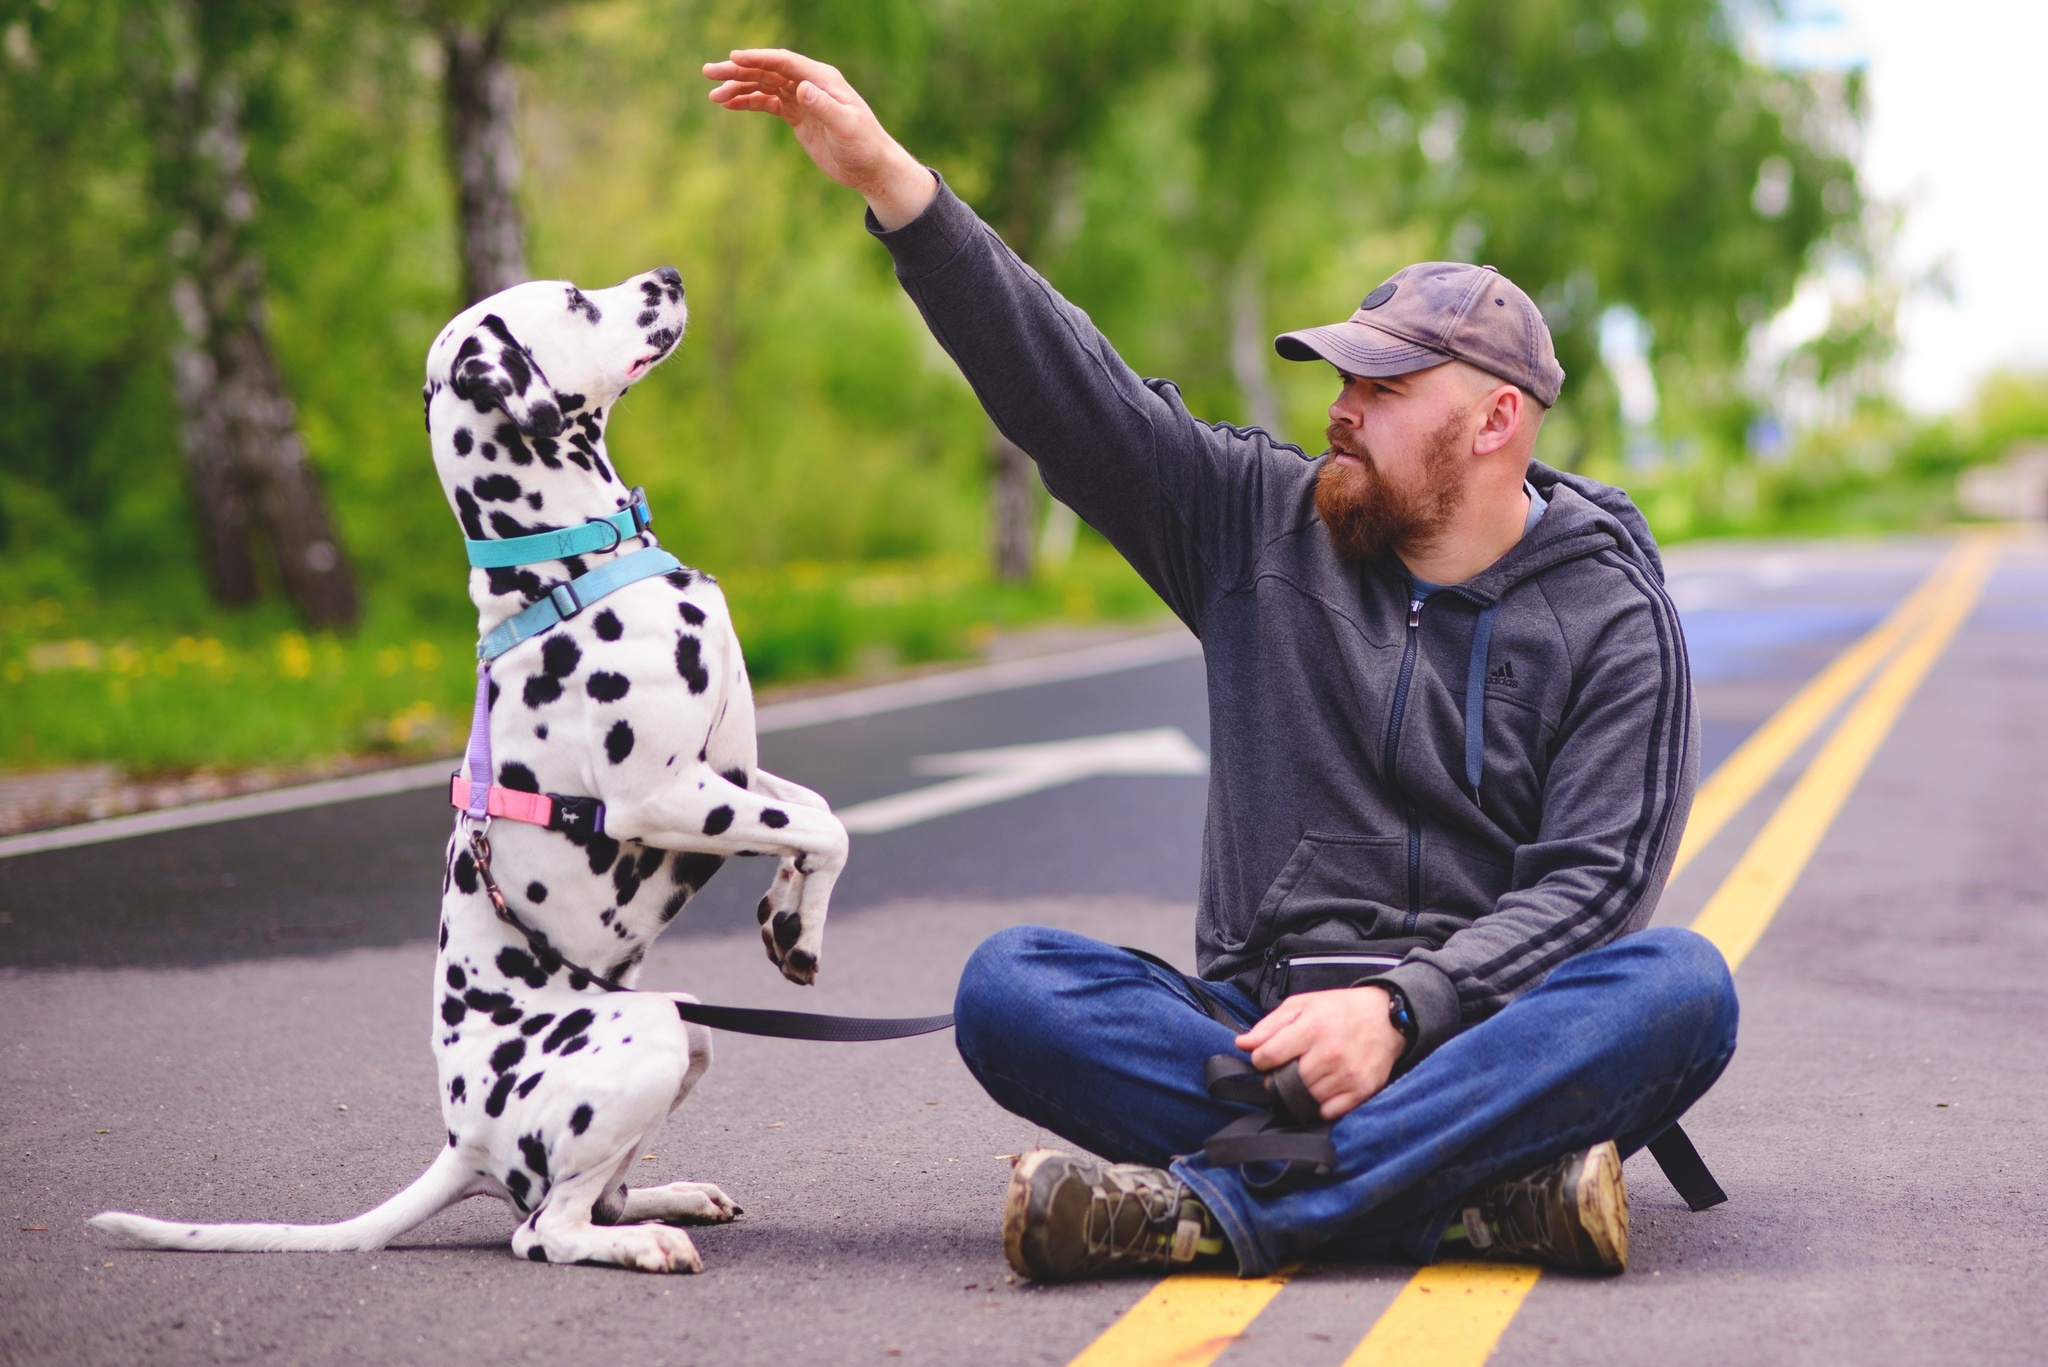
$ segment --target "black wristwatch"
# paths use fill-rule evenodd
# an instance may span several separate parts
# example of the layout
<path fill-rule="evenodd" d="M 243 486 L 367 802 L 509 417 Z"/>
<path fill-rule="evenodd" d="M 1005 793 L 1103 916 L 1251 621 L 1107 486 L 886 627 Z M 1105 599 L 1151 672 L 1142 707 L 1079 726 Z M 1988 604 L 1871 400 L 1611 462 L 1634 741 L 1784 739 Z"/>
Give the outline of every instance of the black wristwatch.
<path fill-rule="evenodd" d="M 1393 1027 L 1401 1033 L 1411 1050 L 1418 1036 L 1418 1027 L 1408 1000 L 1400 988 L 1389 984 L 1377 984 L 1389 995 L 1389 1020 Z"/>

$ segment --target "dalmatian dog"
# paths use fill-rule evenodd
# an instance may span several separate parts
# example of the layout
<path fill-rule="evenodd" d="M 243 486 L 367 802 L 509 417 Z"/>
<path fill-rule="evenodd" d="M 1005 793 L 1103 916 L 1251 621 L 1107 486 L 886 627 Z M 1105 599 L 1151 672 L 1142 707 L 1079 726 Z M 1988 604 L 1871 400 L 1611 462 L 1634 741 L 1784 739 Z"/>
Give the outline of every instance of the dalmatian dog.
<path fill-rule="evenodd" d="M 373 1211 L 334 1225 L 172 1223 L 113 1211 L 92 1218 L 94 1227 L 146 1246 L 198 1250 L 374 1250 L 462 1198 L 494 1195 L 518 1212 L 512 1252 L 535 1261 L 605 1263 L 657 1272 L 700 1271 L 702 1261 L 682 1225 L 732 1220 L 741 1209 L 716 1186 L 691 1181 L 634 1190 L 624 1180 L 635 1159 L 710 1066 L 710 1032 L 678 1018 L 675 1003 L 695 997 L 603 988 L 594 973 L 630 989 L 647 948 L 729 855 L 771 853 L 780 861 L 758 913 L 768 959 L 795 984 L 815 979 L 830 892 L 847 859 L 847 833 L 819 795 L 759 768 L 750 683 L 722 593 L 712 576 L 686 568 L 626 585 L 495 659 L 487 718 L 497 786 L 603 800 L 603 827 L 570 832 L 501 818 L 490 827 L 490 875 L 534 940 L 496 916 L 461 817 L 448 847 L 432 1010 L 446 1145 L 417 1182 Z M 552 281 L 522 284 L 465 309 L 434 342 L 427 359 L 426 418 L 437 473 L 465 537 L 484 541 L 568 528 L 627 509 L 632 498 L 605 450 L 606 422 L 621 396 L 678 345 L 688 317 L 680 274 L 667 266 L 600 291 Z M 646 532 L 582 557 L 470 572 L 481 633 L 606 560 L 655 544 Z"/>

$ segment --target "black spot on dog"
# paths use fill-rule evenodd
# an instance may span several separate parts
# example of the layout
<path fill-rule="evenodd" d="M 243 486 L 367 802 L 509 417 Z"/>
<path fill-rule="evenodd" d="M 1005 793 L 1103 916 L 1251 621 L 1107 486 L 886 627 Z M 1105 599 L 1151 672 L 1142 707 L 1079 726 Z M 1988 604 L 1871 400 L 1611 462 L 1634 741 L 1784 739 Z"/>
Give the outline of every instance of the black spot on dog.
<path fill-rule="evenodd" d="M 601 321 L 602 314 L 596 305 L 575 286 L 571 285 L 567 287 L 567 305 L 570 311 L 580 314 L 593 326 Z M 573 396 L 577 401 L 576 406 L 580 407 L 583 396 Z"/>
<path fill-rule="evenodd" d="M 762 811 L 760 818 L 762 823 L 772 829 L 778 829 L 787 825 L 789 819 L 781 809 L 767 808 Z"/>
<path fill-rule="evenodd" d="M 495 567 L 486 570 L 487 586 L 492 594 L 500 596 L 515 595 L 527 600 L 535 600 L 542 596 L 546 589 L 538 575 L 527 569 L 514 567 Z"/>
<path fill-rule="evenodd" d="M 467 974 L 460 964 L 449 964 L 445 975 L 448 986 L 460 992 L 467 984 Z"/>
<path fill-rule="evenodd" d="M 463 1100 L 466 1095 L 466 1080 L 462 1075 L 458 1075 L 449 1083 L 449 1094 L 452 1103 Z"/>
<path fill-rule="evenodd" d="M 788 965 L 802 974 L 814 974 L 816 969 L 816 960 L 813 954 L 805 950 L 791 950 L 788 956 Z"/>
<path fill-rule="evenodd" d="M 494 678 L 489 684 L 486 702 L 486 711 L 494 708 L 499 698 L 501 690 Z"/>
<path fill-rule="evenodd" d="M 473 895 L 478 891 L 479 884 L 475 862 L 471 854 L 466 848 L 458 852 L 454 866 L 454 877 L 456 885 L 464 894 Z"/>
<path fill-rule="evenodd" d="M 663 576 L 666 582 L 679 589 L 688 589 L 695 581 L 696 575 L 692 570 L 686 567 L 681 567 Z"/>
<path fill-rule="evenodd" d="M 586 396 L 579 393 L 564 393 L 556 391 L 555 398 L 558 405 L 564 415 L 576 414 L 584 405 L 586 401 Z"/>
<path fill-rule="evenodd" d="M 578 1052 L 589 1044 L 588 1035 L 578 1035 L 562 1047 L 560 1051 L 561 1055 L 565 1057 Z"/>
<path fill-rule="evenodd" d="M 536 1072 L 525 1079 L 516 1090 L 516 1095 L 522 1099 L 527 1098 L 540 1083 L 544 1076 L 544 1072 Z M 542 1176 L 546 1175 L 543 1171 Z"/>
<path fill-rule="evenodd" d="M 745 770 L 736 768 L 731 770 L 721 771 L 720 776 L 728 782 L 742 789 L 747 789 L 749 785 L 749 777 Z"/>
<path fill-rule="evenodd" d="M 497 426 L 493 433 L 494 438 L 505 450 L 514 465 L 523 466 L 531 464 L 535 457 L 516 427 L 510 421 Z"/>
<path fill-rule="evenodd" d="M 536 492 L 526 495 L 525 500 L 529 508 L 533 510 L 540 510 L 543 505 L 543 494 Z"/>
<path fill-rule="evenodd" d="M 510 995 L 499 992 L 488 992 L 472 987 L 464 995 L 463 1000 L 469 1008 L 480 1013 L 489 1013 L 497 1024 L 509 1024 L 518 1019 L 522 1013 L 513 1003 Z M 499 1019 L 510 1012 L 510 1019 Z"/>
<path fill-rule="evenodd" d="M 511 945 L 501 948 L 496 959 L 496 966 L 505 977 L 523 982 L 536 989 L 546 986 L 550 974 L 530 954 Z"/>
<path fill-rule="evenodd" d="M 581 661 L 581 652 L 575 641 L 567 635 L 550 636 L 543 646 L 542 653 L 543 666 L 547 673 L 558 678 L 566 678 L 573 674 Z"/>
<path fill-rule="evenodd" d="M 639 889 L 642 881 L 636 870 L 635 862 L 631 858 L 619 860 L 612 871 L 612 876 L 618 904 L 623 906 L 631 902 Z M 623 934 L 623 927 L 618 928 Z"/>
<path fill-rule="evenodd" d="M 546 1028 L 555 1018 L 554 1013 L 538 1013 L 528 1018 L 520 1027 L 523 1034 L 529 1036 L 535 1035 Z"/>
<path fill-rule="evenodd" d="M 538 1177 L 544 1180 L 550 1175 L 546 1148 L 539 1133 L 521 1136 L 518 1140 L 518 1146 L 523 1160 L 528 1168 Z"/>
<path fill-rule="evenodd" d="M 526 1043 L 523 1038 L 515 1037 L 500 1044 L 492 1053 L 490 1063 L 495 1072 L 503 1073 L 517 1065 L 523 1058 L 526 1051 Z"/>
<path fill-rule="evenodd" d="M 757 924 L 765 924 L 771 914 L 771 904 L 769 899 L 764 895 L 757 905 Z"/>
<path fill-rule="evenodd" d="M 549 729 L 546 723 L 539 723 L 534 728 L 534 735 L 539 739 L 544 740 L 548 739 Z"/>
<path fill-rule="evenodd" d="M 590 456 L 590 449 L 586 443 L 577 442 L 572 444 L 567 454 L 570 461 L 582 470 L 591 471 L 592 467 Z"/>
<path fill-rule="evenodd" d="M 592 621 L 594 633 L 601 639 L 607 641 L 617 641 L 623 634 L 623 627 L 618 617 L 609 609 L 604 609 Z"/>
<path fill-rule="evenodd" d="M 472 540 L 482 540 L 487 537 L 482 523 L 480 506 L 474 496 L 466 489 L 459 488 L 455 491 L 458 519 L 466 537 Z"/>
<path fill-rule="evenodd" d="M 634 746 L 634 733 L 629 723 L 622 719 L 615 723 L 607 733 L 604 744 L 609 761 L 616 766 L 629 756 Z"/>
<path fill-rule="evenodd" d="M 489 515 L 490 528 L 501 537 L 509 539 L 548 530 L 545 526 L 528 526 L 507 512 L 493 509 Z"/>
<path fill-rule="evenodd" d="M 529 1203 L 530 1183 L 525 1173 L 515 1169 L 508 1172 L 505 1178 L 505 1184 L 519 1211 L 523 1214 L 530 1209 Z"/>
<path fill-rule="evenodd" d="M 503 1073 L 497 1080 L 486 1099 L 485 1110 L 488 1115 L 494 1118 L 501 1116 L 511 1091 L 517 1082 L 517 1075 L 513 1073 Z"/>
<path fill-rule="evenodd" d="M 562 681 L 549 674 L 535 674 L 527 676 L 522 692 L 523 700 L 528 709 L 534 709 L 560 699 L 563 693 Z"/>
<path fill-rule="evenodd" d="M 722 866 L 725 857 L 717 854 L 705 852 L 679 852 L 672 867 L 672 875 L 678 884 L 693 891 L 702 888 Z"/>
<path fill-rule="evenodd" d="M 498 454 L 498 449 L 495 444 L 487 441 L 481 444 L 478 452 L 488 461 L 495 461 Z"/>
<path fill-rule="evenodd" d="M 463 1000 L 451 995 L 444 997 L 441 1007 L 441 1016 L 445 1023 L 451 1026 L 460 1024 L 466 1016 L 467 1008 Z"/>
<path fill-rule="evenodd" d="M 477 498 L 484 501 L 507 502 L 517 500 L 524 491 L 518 480 L 509 474 L 490 474 L 477 478 L 471 486 Z"/>
<path fill-rule="evenodd" d="M 802 929 L 800 917 L 796 913 L 785 910 L 776 914 L 772 922 L 773 935 L 778 947 L 786 951 L 792 947 L 801 935 Z"/>
<path fill-rule="evenodd" d="M 693 895 L 694 889 L 687 886 L 679 888 L 668 897 L 664 903 L 660 916 L 662 923 L 667 924 L 677 916 Z"/>
<path fill-rule="evenodd" d="M 649 327 L 659 319 L 660 311 L 655 308 L 649 308 L 641 313 L 635 318 L 636 326 L 643 327 Z"/>
<path fill-rule="evenodd" d="M 529 902 L 536 904 L 544 903 L 548 896 L 548 888 L 539 881 L 530 881 L 526 889 L 526 897 Z"/>
<path fill-rule="evenodd" d="M 588 861 L 592 874 L 603 874 L 610 869 L 620 850 L 618 841 L 601 833 L 594 833 L 590 838 L 588 850 Z"/>
<path fill-rule="evenodd" d="M 452 435 L 452 444 L 458 455 L 467 456 L 474 448 L 474 439 L 467 428 L 458 427 Z"/>
<path fill-rule="evenodd" d="M 442 950 L 446 948 L 448 939 L 448 927 L 444 918 L 441 923 L 439 929 L 439 946 Z M 446 889 L 444 884 L 444 894 Z"/>
<path fill-rule="evenodd" d="M 692 694 L 703 694 L 709 686 L 710 677 L 702 661 L 700 637 L 678 631 L 675 661 L 677 670 Z"/>
<path fill-rule="evenodd" d="M 646 343 L 656 349 L 657 359 L 671 350 L 680 338 L 680 328 L 668 327 L 649 332 L 645 336 Z"/>
<path fill-rule="evenodd" d="M 526 793 L 538 793 L 540 790 L 537 779 L 529 767 L 519 762 L 508 761 L 499 767 L 498 785 L 503 787 Z"/>
<path fill-rule="evenodd" d="M 595 1014 L 588 1009 L 580 1008 L 566 1014 L 545 1040 L 542 1047 L 544 1053 L 553 1053 L 572 1037 L 578 1035 L 595 1022 Z"/>
<path fill-rule="evenodd" d="M 447 1131 L 448 1147 L 455 1147 L 457 1143 L 457 1137 L 454 1131 Z"/>
<path fill-rule="evenodd" d="M 564 557 L 562 563 L 572 579 L 581 577 L 586 571 L 585 561 L 579 556 Z"/>
<path fill-rule="evenodd" d="M 685 601 L 678 604 L 678 612 L 685 622 L 692 626 L 702 626 L 707 619 L 703 611 L 690 602 Z"/>
<path fill-rule="evenodd" d="M 537 1243 L 530 1248 L 527 1256 L 529 1260 L 539 1263 L 547 1263 L 547 1256 L 544 1248 L 541 1244 Z"/>
<path fill-rule="evenodd" d="M 536 437 L 531 444 L 542 465 L 549 469 L 562 469 L 562 463 L 557 454 L 559 447 L 557 441 L 550 437 Z"/>
<path fill-rule="evenodd" d="M 585 1133 L 594 1117 L 593 1108 L 587 1103 L 577 1105 L 570 1118 L 570 1127 L 573 1134 L 580 1135 Z"/>
<path fill-rule="evenodd" d="M 595 473 L 608 483 L 615 481 L 615 476 L 599 453 L 594 450 L 590 453 L 592 462 L 595 468 Z"/>
<path fill-rule="evenodd" d="M 731 827 L 735 815 L 734 810 L 730 806 L 720 805 L 707 813 L 703 825 L 703 830 L 706 835 L 717 836 Z"/>
<path fill-rule="evenodd" d="M 626 695 L 630 689 L 630 681 L 622 675 L 607 671 L 595 671 L 586 681 L 586 691 L 592 699 L 601 703 L 615 702 Z"/>

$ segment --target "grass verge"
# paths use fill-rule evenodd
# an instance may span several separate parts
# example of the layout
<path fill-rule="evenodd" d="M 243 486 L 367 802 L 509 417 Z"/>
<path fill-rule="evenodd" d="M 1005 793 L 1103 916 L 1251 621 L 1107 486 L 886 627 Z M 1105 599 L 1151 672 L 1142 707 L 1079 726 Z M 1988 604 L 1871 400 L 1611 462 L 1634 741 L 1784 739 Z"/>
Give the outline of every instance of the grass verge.
<path fill-rule="evenodd" d="M 457 749 L 467 724 L 474 684 L 473 623 L 461 619 L 427 622 L 376 606 L 350 638 L 304 633 L 276 606 L 215 616 L 201 630 L 165 628 L 142 605 L 45 600 L 0 607 L 0 768 L 19 769 L 108 760 L 135 774 L 174 774 L 198 769 L 315 763 L 341 756 L 442 754 Z M 1065 565 L 1046 568 L 1028 585 L 999 584 L 977 563 L 963 559 L 845 565 L 797 562 L 771 571 L 738 571 L 721 577 L 756 686 L 883 672 L 899 666 L 974 657 L 1001 631 L 1054 620 L 1133 621 L 1161 613 L 1159 601 L 1122 559 L 1105 548 L 1081 547 Z"/>

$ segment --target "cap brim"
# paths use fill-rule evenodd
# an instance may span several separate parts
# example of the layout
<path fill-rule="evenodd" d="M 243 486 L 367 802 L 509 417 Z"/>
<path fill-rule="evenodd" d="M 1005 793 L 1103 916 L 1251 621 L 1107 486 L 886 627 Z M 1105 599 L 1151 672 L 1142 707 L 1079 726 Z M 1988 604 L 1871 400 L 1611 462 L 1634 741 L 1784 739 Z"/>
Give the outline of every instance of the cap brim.
<path fill-rule="evenodd" d="M 1280 356 L 1291 361 L 1326 361 L 1347 374 L 1381 378 L 1407 374 L 1441 365 L 1452 358 L 1445 353 L 1426 347 L 1357 321 L 1349 321 L 1291 332 L 1277 336 L 1273 345 Z"/>

